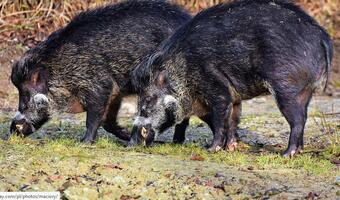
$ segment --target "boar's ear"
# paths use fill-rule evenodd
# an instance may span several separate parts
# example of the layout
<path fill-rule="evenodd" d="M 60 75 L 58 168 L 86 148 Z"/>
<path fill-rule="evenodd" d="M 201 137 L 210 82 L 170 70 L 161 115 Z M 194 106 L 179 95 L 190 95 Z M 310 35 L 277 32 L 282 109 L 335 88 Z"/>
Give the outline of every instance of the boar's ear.
<path fill-rule="evenodd" d="M 31 81 L 32 87 L 37 89 L 41 92 L 44 92 L 45 88 L 46 90 L 46 85 L 47 75 L 46 70 L 42 68 L 38 68 L 32 73 L 31 77 Z"/>
<path fill-rule="evenodd" d="M 32 84 L 34 85 L 32 86 L 36 86 L 40 80 L 41 76 L 40 78 L 41 74 L 40 76 L 40 71 L 35 71 L 32 75 L 31 80 Z"/>
<path fill-rule="evenodd" d="M 167 74 L 165 70 L 161 71 L 158 75 L 157 82 L 157 84 L 160 88 L 164 88 L 166 86 L 167 82 Z"/>

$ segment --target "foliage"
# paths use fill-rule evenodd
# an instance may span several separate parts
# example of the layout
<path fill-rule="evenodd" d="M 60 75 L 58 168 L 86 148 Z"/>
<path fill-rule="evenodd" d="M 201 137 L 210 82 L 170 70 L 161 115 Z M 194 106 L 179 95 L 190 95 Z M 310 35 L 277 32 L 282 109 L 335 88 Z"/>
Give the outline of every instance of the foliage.
<path fill-rule="evenodd" d="M 114 3 L 120 1 L 118 0 L 63 0 L 4 0 L 0 2 L 0 41 L 4 41 L 18 43 L 22 43 L 30 47 L 32 47 L 47 36 L 52 32 L 68 23 L 75 15 L 82 11 L 109 3 Z M 340 16 L 335 14 L 338 13 L 340 8 L 339 1 L 335 0 L 320 0 L 316 1 L 308 0 L 295 0 L 300 5 L 301 5 L 323 25 L 326 27 L 333 37 L 340 38 L 340 34 L 338 30 L 340 29 Z M 193 13 L 222 2 L 229 2 L 230 0 L 222 1 L 224 0 L 170 0 L 173 2 L 182 5 Z"/>

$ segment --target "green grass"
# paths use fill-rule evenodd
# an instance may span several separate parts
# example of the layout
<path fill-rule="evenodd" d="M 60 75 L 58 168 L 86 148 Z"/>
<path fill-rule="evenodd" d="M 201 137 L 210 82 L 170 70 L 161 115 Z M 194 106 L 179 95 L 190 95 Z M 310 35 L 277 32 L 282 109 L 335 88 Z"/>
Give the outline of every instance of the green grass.
<path fill-rule="evenodd" d="M 223 151 L 213 154 L 209 153 L 204 149 L 200 146 L 194 145 L 188 145 L 182 146 L 170 144 L 160 145 L 154 147 L 142 149 L 138 149 L 142 152 L 157 154 L 179 156 L 185 159 L 190 159 L 192 155 L 198 155 L 202 157 L 205 161 L 212 162 L 223 163 L 232 166 L 246 167 L 251 166 L 257 169 L 267 170 L 270 169 L 281 169 L 279 170 L 288 169 L 301 169 L 313 174 L 320 175 L 325 175 L 335 170 L 335 166 L 327 159 L 331 158 L 340 153 L 340 148 L 333 149 L 335 148 L 327 149 L 320 157 L 314 157 L 309 154 L 299 155 L 291 159 L 289 158 L 285 158 L 278 154 L 274 153 L 267 152 L 260 155 L 251 153 L 246 150 L 242 150 L 234 152 L 229 152 Z"/>
<path fill-rule="evenodd" d="M 279 180 L 283 177 L 287 177 L 288 185 L 297 179 L 301 182 L 307 181 L 308 185 L 315 180 L 319 181 L 323 184 L 334 184 L 334 177 L 340 175 L 340 170 L 330 161 L 340 156 L 340 147 L 336 135 L 332 139 L 333 143 L 323 149 L 313 149 L 307 146 L 306 153 L 292 158 L 282 158 L 279 153 L 285 148 L 267 147 L 262 148 L 241 143 L 237 151 L 233 152 L 222 151 L 215 153 L 208 153 L 201 143 L 191 143 L 180 145 L 170 143 L 160 144 L 156 143 L 150 147 L 142 147 L 128 148 L 113 137 L 107 135 L 101 136 L 95 144 L 89 145 L 79 142 L 79 136 L 83 135 L 84 127 L 80 124 L 72 124 L 67 121 L 62 123 L 53 120 L 45 127 L 51 135 L 45 139 L 38 139 L 22 138 L 14 136 L 8 141 L 0 141 L 0 171 L 4 178 L 4 182 L 0 183 L 0 189 L 18 191 L 23 185 L 28 184 L 28 191 L 54 191 L 67 186 L 63 195 L 70 199 L 75 199 L 79 196 L 91 196 L 95 199 L 110 194 L 113 199 L 126 194 L 132 194 L 158 198 L 161 194 L 165 199 L 171 195 L 180 196 L 184 198 L 190 196 L 192 190 L 197 192 L 198 198 L 204 198 L 207 190 L 217 199 L 225 198 L 217 195 L 229 194 L 233 199 L 256 198 L 262 198 L 265 192 L 263 189 L 257 188 L 253 196 L 249 196 L 253 181 L 267 187 L 266 179 Z M 226 178 L 235 177 L 236 182 L 224 186 L 226 193 L 217 192 L 213 187 L 221 183 L 221 179 L 215 176 L 217 172 L 222 172 Z M 193 118 L 190 122 L 193 127 L 203 123 L 197 118 Z M 266 119 L 254 116 L 255 123 L 267 121 Z M 131 120 L 121 120 L 121 124 L 131 123 Z M 145 187 L 154 181 L 159 185 Z M 278 196 L 286 189 L 278 189 Z M 114 168 L 121 166 L 122 170 Z M 161 193 L 167 190 L 171 193 Z M 60 130 L 54 134 L 53 130 Z M 146 194 L 140 191 L 149 191 Z M 252 174 L 256 175 L 255 180 Z"/>
<path fill-rule="evenodd" d="M 340 80 L 335 80 L 334 83 L 335 87 L 340 88 Z"/>
<path fill-rule="evenodd" d="M 340 154 L 340 147 L 335 144 L 327 148 L 319 156 L 313 156 L 312 151 L 305 150 L 308 153 L 291 158 L 285 158 L 274 152 L 253 153 L 248 145 L 242 144 L 240 150 L 233 152 L 222 151 L 215 153 L 209 153 L 201 146 L 197 144 L 178 145 L 174 144 L 158 144 L 151 147 L 145 147 L 127 148 L 111 139 L 102 138 L 94 145 L 86 145 L 74 140 L 66 138 L 62 138 L 55 140 L 42 140 L 38 141 L 16 137 L 12 137 L 9 143 L 0 141 L 0 145 L 11 146 L 15 152 L 27 153 L 32 159 L 47 155 L 57 155 L 59 160 L 67 159 L 72 157 L 77 159 L 81 162 L 94 159 L 98 156 L 104 155 L 108 152 L 124 153 L 125 152 L 135 152 L 147 154 L 166 155 L 174 156 L 184 160 L 190 160 L 195 156 L 199 156 L 205 162 L 209 162 L 222 163 L 231 166 L 242 167 L 246 168 L 250 166 L 258 170 L 283 170 L 287 169 L 302 170 L 312 174 L 326 176 L 331 174 L 336 170 L 334 165 L 330 161 Z"/>
<path fill-rule="evenodd" d="M 58 155 L 59 159 L 75 158 L 82 162 L 86 162 L 94 159 L 98 156 L 104 155 L 110 152 L 114 152 L 119 154 L 130 153 L 138 153 L 160 155 L 169 155 L 184 160 L 190 160 L 195 156 L 197 156 L 206 162 L 222 163 L 231 166 L 247 168 L 251 167 L 258 170 L 302 170 L 318 176 L 325 176 L 334 174 L 334 171 L 339 172 L 331 162 L 334 159 L 338 158 L 340 154 L 340 147 L 339 143 L 340 139 L 339 130 L 335 123 L 328 123 L 330 127 L 335 128 L 335 134 L 327 136 L 331 143 L 326 148 L 320 149 L 317 147 L 313 148 L 308 146 L 304 154 L 296 156 L 293 159 L 280 157 L 280 152 L 284 150 L 284 147 L 278 148 L 260 148 L 241 143 L 237 152 L 233 152 L 221 151 L 213 154 L 208 152 L 200 143 L 192 143 L 184 145 L 178 145 L 169 143 L 163 144 L 155 144 L 151 147 L 145 148 L 146 147 L 127 148 L 116 140 L 108 137 L 102 137 L 93 145 L 87 145 L 82 143 L 73 135 L 82 135 L 84 130 L 83 124 L 75 124 L 68 122 L 64 122 L 53 120 L 46 127 L 57 127 L 62 131 L 49 139 L 37 140 L 33 140 L 26 138 L 12 137 L 9 142 L 0 141 L 0 146 L 9 147 L 14 152 L 19 152 L 22 154 L 28 154 L 32 159 L 46 155 Z M 248 115 L 243 118 L 241 124 L 245 125 L 248 130 L 255 131 L 260 127 L 268 123 L 277 123 L 282 120 L 277 118 L 277 113 L 270 115 L 263 115 L 259 116 L 253 115 Z M 203 123 L 199 118 L 193 116 L 190 120 L 191 126 L 197 126 Z M 121 119 L 120 123 L 124 126 L 131 128 L 131 119 Z M 10 116 L 3 116 L 0 120 L 0 124 L 10 121 Z M 315 111 L 313 117 L 322 117 L 321 112 Z M 7 125 L 4 125 L 3 131 L 8 131 Z M 4 159 L 4 154 L 0 152 L 0 158 Z M 84 120 L 84 116 L 80 115 L 80 121 Z"/>
<path fill-rule="evenodd" d="M 18 191 L 25 185 L 29 185 L 27 191 L 47 191 L 64 190 L 63 195 L 69 199 L 76 199 L 80 196 L 107 197 L 107 199 L 115 199 L 127 194 L 141 195 L 152 199 L 166 197 L 173 195 L 184 198 L 191 197 L 192 191 L 196 192 L 197 198 L 203 199 L 208 192 L 212 199 L 225 199 L 227 195 L 234 199 L 261 199 L 269 193 L 275 198 L 284 198 L 285 193 L 290 195 L 295 192 L 283 186 L 297 183 L 297 187 L 301 191 L 298 197 L 305 198 L 315 185 L 319 185 L 334 198 L 337 192 L 331 187 L 337 187 L 336 177 L 340 177 L 340 170 L 332 162 L 339 159 L 340 153 L 340 128 L 334 116 L 324 115 L 321 110 L 314 109 L 306 130 L 306 147 L 304 153 L 291 158 L 284 158 L 280 154 L 286 147 L 285 139 L 277 138 L 288 134 L 289 126 L 279 112 L 255 115 L 247 114 L 242 117 L 240 128 L 253 132 L 249 135 L 241 135 L 243 139 L 272 143 L 277 145 L 258 146 L 250 145 L 240 142 L 236 152 L 221 151 L 216 153 L 209 153 L 204 147 L 211 136 L 206 131 L 210 130 L 201 127 L 205 123 L 195 116 L 189 120 L 191 126 L 188 130 L 188 139 L 196 141 L 181 145 L 169 143 L 162 144 L 156 143 L 149 147 L 141 147 L 129 148 L 123 143 L 111 135 L 99 129 L 100 136 L 96 144 L 90 145 L 79 142 L 85 131 L 85 115 L 56 117 L 43 127 L 45 133 L 32 134 L 32 138 L 42 135 L 45 139 L 37 139 L 13 137 L 8 141 L 0 141 L 0 189 L 7 191 Z M 0 134 L 6 133 L 13 113 L 4 113 L 0 118 Z M 120 118 L 119 123 L 123 126 L 131 129 L 132 118 Z M 225 181 L 224 191 L 215 188 Z M 263 135 L 264 138 L 249 138 Z M 170 140 L 171 135 L 165 137 Z M 222 177 L 216 176 L 218 172 Z M 148 186 L 154 182 L 154 186 Z M 63 189 L 65 185 L 70 185 Z"/>

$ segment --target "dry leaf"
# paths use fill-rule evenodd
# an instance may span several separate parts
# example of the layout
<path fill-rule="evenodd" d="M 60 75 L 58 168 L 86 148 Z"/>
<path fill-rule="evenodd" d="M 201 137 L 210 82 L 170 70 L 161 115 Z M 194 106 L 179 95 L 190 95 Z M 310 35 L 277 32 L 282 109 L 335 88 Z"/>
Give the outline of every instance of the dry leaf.
<path fill-rule="evenodd" d="M 204 158 L 202 156 L 195 154 L 190 158 L 190 160 L 199 161 L 204 161 Z"/>

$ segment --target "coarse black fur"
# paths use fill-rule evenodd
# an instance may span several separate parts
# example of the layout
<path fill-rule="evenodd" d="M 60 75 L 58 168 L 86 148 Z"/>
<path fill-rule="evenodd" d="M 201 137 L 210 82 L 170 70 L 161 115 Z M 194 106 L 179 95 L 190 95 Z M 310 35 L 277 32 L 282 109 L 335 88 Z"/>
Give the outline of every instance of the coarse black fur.
<path fill-rule="evenodd" d="M 140 105 L 150 109 L 148 117 L 153 121 L 161 116 L 166 116 L 166 108 L 155 108 L 142 101 L 149 94 L 163 99 L 166 95 L 171 95 L 176 99 L 178 110 L 176 109 L 177 123 L 193 114 L 203 116 L 207 114 L 211 116 L 211 127 L 214 133 L 214 140 L 210 150 L 215 151 L 224 145 L 231 150 L 236 146 L 236 129 L 241 111 L 241 101 L 265 94 L 272 93 L 275 97 L 280 110 L 290 124 L 291 130 L 288 148 L 284 155 L 291 155 L 303 149 L 303 135 L 307 114 L 307 107 L 314 91 L 324 76 L 328 81 L 333 51 L 332 41 L 326 30 L 300 8 L 292 3 L 281 0 L 242 0 L 218 5 L 201 12 L 178 30 L 170 38 L 163 42 L 162 46 L 148 59 L 143 61 L 132 73 L 133 83 L 140 95 Z M 159 74 L 165 75 L 166 85 L 158 86 Z M 205 111 L 198 112 L 196 108 L 198 103 Z M 160 124 L 167 123 L 159 119 Z M 156 104 L 161 107 L 167 104 Z"/>
<path fill-rule="evenodd" d="M 87 115 L 86 125 L 87 129 L 84 141 L 91 142 L 95 139 L 98 127 L 102 125 L 108 131 L 124 139 L 129 139 L 128 132 L 117 125 L 116 119 L 119 107 L 123 96 L 135 93 L 131 86 L 129 73 L 144 57 L 152 52 L 155 48 L 181 25 L 191 18 L 189 14 L 178 6 L 162 1 L 130 0 L 84 12 L 75 17 L 67 26 L 53 33 L 44 41 L 34 48 L 26 52 L 24 56 L 13 66 L 11 78 L 14 85 L 18 88 L 20 97 L 19 110 L 21 114 L 25 115 L 28 122 L 45 122 L 53 110 L 66 111 L 75 113 L 86 111 Z M 49 101 L 48 109 L 44 109 L 47 113 L 39 113 L 34 111 L 35 103 L 32 99 L 35 94 L 43 94 L 47 96 Z"/>

